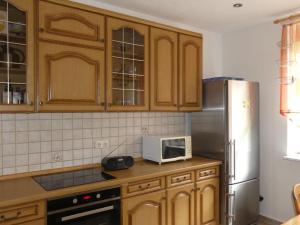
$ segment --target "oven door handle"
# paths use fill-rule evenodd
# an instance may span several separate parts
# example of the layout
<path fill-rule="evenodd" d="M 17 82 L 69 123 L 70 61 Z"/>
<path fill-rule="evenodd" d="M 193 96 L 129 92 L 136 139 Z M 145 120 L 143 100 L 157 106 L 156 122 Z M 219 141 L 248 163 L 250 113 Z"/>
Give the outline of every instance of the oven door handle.
<path fill-rule="evenodd" d="M 61 220 L 63 222 L 68 221 L 73 219 L 77 219 L 82 217 L 91 215 L 103 212 L 109 211 L 114 209 L 114 206 L 113 205 L 105 207 L 92 210 L 83 212 L 62 217 Z"/>

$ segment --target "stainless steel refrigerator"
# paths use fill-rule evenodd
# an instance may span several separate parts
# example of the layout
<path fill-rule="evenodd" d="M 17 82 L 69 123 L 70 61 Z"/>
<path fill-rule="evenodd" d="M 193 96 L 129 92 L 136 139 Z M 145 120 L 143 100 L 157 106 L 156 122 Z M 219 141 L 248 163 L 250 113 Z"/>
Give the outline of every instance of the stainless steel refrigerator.
<path fill-rule="evenodd" d="M 203 112 L 191 113 L 192 121 L 191 125 L 192 131 L 192 143 L 193 155 L 198 155 L 212 158 L 222 160 L 223 164 L 221 170 L 221 185 L 220 189 L 221 207 L 220 220 L 222 225 L 248 225 L 257 223 L 259 212 L 259 84 L 256 82 L 218 78 L 204 80 L 203 89 Z"/>

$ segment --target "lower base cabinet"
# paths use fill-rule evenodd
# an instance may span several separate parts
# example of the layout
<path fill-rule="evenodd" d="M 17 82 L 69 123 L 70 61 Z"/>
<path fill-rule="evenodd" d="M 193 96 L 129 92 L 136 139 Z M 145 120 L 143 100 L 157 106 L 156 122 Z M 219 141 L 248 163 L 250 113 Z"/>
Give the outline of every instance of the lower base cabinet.
<path fill-rule="evenodd" d="M 213 178 L 215 179 L 210 179 L 199 182 L 196 183 L 196 209 L 195 207 L 196 213 L 196 225 L 219 225 L 219 179 L 217 178 Z"/>
<path fill-rule="evenodd" d="M 38 220 L 27 222 L 21 224 L 23 225 L 45 225 L 46 223 L 44 219 L 40 219 L 42 220 Z"/>
<path fill-rule="evenodd" d="M 195 222 L 194 216 L 195 206 L 194 208 L 195 202 L 195 200 L 194 183 L 182 186 L 181 186 L 167 190 L 167 210 L 168 208 L 167 217 L 168 225 L 194 225 L 194 220 Z"/>
<path fill-rule="evenodd" d="M 166 194 L 164 190 L 163 191 L 159 191 L 148 194 L 127 198 L 122 200 L 123 221 L 122 225 L 166 225 Z"/>

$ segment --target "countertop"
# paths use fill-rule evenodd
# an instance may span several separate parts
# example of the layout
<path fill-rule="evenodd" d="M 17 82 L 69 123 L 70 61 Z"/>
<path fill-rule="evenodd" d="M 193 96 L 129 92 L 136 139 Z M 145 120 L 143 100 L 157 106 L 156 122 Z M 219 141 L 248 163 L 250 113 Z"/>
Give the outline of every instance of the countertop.
<path fill-rule="evenodd" d="M 282 224 L 283 225 L 299 225 L 300 223 L 300 215 L 299 215 L 295 217 Z"/>
<path fill-rule="evenodd" d="M 135 162 L 134 166 L 129 169 L 110 172 L 104 171 L 107 173 L 117 178 L 116 179 L 99 182 L 77 186 L 61 189 L 50 191 L 45 190 L 29 176 L 16 179 L 0 180 L 0 208 L 20 204 L 41 200 L 49 199 L 71 194 L 93 190 L 109 187 L 113 187 L 143 179 L 147 179 L 186 171 L 198 169 L 206 167 L 220 165 L 221 161 L 198 157 L 192 157 L 194 158 L 184 161 L 180 161 L 159 165 L 155 163 L 143 160 Z"/>

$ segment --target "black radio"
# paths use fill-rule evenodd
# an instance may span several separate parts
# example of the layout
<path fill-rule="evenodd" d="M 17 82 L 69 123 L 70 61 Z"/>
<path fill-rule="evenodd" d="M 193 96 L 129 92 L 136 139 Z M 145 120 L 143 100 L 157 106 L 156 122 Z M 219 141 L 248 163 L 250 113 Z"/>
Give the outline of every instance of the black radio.
<path fill-rule="evenodd" d="M 129 156 L 117 156 L 113 157 L 104 157 L 101 162 L 102 166 L 105 170 L 109 170 L 111 171 L 118 170 L 127 169 L 133 166 L 134 162 L 134 161 L 133 157 Z"/>

